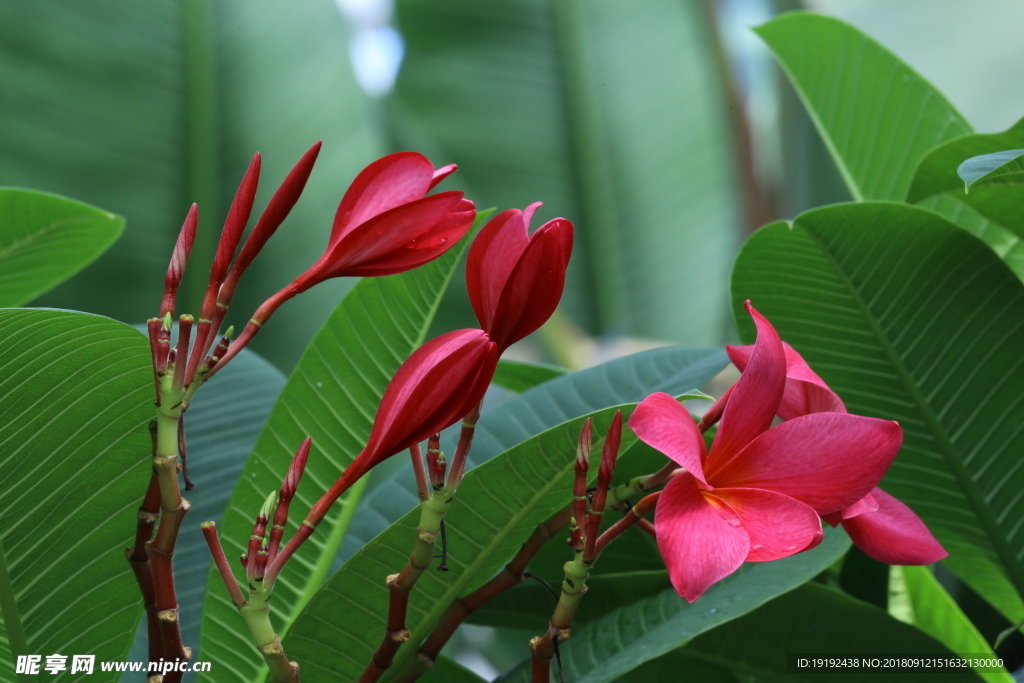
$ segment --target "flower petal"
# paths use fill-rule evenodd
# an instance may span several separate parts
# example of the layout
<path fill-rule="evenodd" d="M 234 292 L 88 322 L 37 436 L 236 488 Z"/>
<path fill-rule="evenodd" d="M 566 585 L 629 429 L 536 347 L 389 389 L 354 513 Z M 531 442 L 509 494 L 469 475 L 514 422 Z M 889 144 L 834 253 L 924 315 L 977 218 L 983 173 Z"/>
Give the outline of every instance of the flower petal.
<path fill-rule="evenodd" d="M 859 515 L 876 511 L 879 509 L 879 504 L 870 492 L 869 494 L 852 505 L 842 510 L 840 514 L 841 519 L 850 519 Z M 874 490 L 878 490 L 876 486 Z"/>
<path fill-rule="evenodd" d="M 705 467 L 706 478 L 716 487 L 739 487 L 764 489 L 787 495 L 807 504 L 823 515 L 841 510 L 864 498 L 880 480 L 896 455 L 902 442 L 902 431 L 896 422 L 841 413 L 815 413 L 784 422 L 761 435 L 730 461 L 714 469 Z"/>
<path fill-rule="evenodd" d="M 672 479 L 660 495 L 655 512 L 655 523 L 657 543 L 672 582 L 679 595 L 692 603 L 697 599 L 713 584 L 735 571 L 749 554 L 750 540 L 747 531 L 735 520 L 730 524 L 705 497 L 692 475 L 685 473 Z"/>
<path fill-rule="evenodd" d="M 731 488 L 717 488 L 707 495 L 716 497 L 727 503 L 738 516 L 750 539 L 750 550 L 746 560 L 759 562 L 780 559 L 803 551 L 820 539 L 822 533 L 821 520 L 818 514 L 809 506 L 788 496 L 761 489 Z"/>
<path fill-rule="evenodd" d="M 339 205 L 332 228 L 329 245 L 333 246 L 344 237 L 371 218 L 401 205 L 423 198 L 431 186 L 435 171 L 432 163 L 421 154 L 414 152 L 400 152 L 385 156 L 371 163 L 358 174 L 349 187 Z"/>
<path fill-rule="evenodd" d="M 436 186 L 446 178 L 457 170 L 458 166 L 455 164 L 450 164 L 443 167 L 436 169 L 433 174 L 428 191 Z"/>
<path fill-rule="evenodd" d="M 786 384 L 782 401 L 778 410 L 778 416 L 784 420 L 792 419 L 799 416 L 816 412 L 847 412 L 844 403 L 811 368 L 797 351 L 787 343 L 783 342 L 786 359 Z M 740 346 L 727 345 L 726 349 L 731 361 L 743 373 L 753 353 L 754 345 Z"/>
<path fill-rule="evenodd" d="M 735 384 L 724 410 L 721 422 L 705 467 L 705 471 L 720 467 L 733 458 L 750 442 L 770 427 L 782 399 L 785 386 L 785 355 L 781 340 L 773 326 L 746 301 L 746 307 L 757 328 L 757 338 L 754 350 L 743 374 Z"/>
<path fill-rule="evenodd" d="M 529 335 L 545 323 L 557 307 L 564 289 L 566 269 L 571 252 L 573 225 L 567 219 L 557 218 L 547 223 L 535 232 L 526 248 L 510 273 L 496 305 L 490 327 L 485 327 L 502 349 Z M 565 252 L 567 244 L 570 252 Z"/>
<path fill-rule="evenodd" d="M 702 469 L 702 464 L 705 454 L 705 442 L 688 411 L 677 401 L 667 394 L 659 392 L 649 395 L 636 408 L 629 419 L 629 426 L 637 435 L 640 440 L 659 451 L 684 468 L 705 487 L 709 488 Z"/>
<path fill-rule="evenodd" d="M 888 564 L 899 565 L 922 565 L 931 564 L 948 556 L 947 552 L 931 533 L 927 527 L 912 510 L 896 498 L 876 487 L 871 494 L 878 504 L 877 511 L 864 513 L 842 521 L 843 526 L 854 543 L 872 558 Z"/>
<path fill-rule="evenodd" d="M 539 203 L 530 205 L 525 212 L 518 209 L 510 209 L 502 212 L 491 219 L 475 238 L 467 256 L 466 274 L 469 297 L 476 316 L 482 328 L 490 329 L 501 293 L 510 274 L 530 242 L 528 232 L 529 220 Z"/>

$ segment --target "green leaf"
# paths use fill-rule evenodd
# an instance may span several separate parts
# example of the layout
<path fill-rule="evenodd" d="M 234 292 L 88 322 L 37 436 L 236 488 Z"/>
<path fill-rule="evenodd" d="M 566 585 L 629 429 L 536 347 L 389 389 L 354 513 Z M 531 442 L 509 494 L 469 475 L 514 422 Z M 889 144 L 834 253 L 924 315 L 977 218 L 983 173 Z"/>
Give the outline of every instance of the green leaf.
<path fill-rule="evenodd" d="M 992 648 L 934 576 L 928 567 L 894 567 L 890 568 L 893 576 L 904 587 L 912 617 L 911 623 L 946 646 L 954 653 L 970 653 L 995 658 Z M 989 671 L 982 677 L 992 682 L 1013 683 L 1014 679 L 1007 672 L 999 673 Z"/>
<path fill-rule="evenodd" d="M 492 380 L 494 384 L 513 392 L 520 393 L 555 378 L 563 375 L 568 371 L 564 368 L 552 365 L 533 363 L 503 359 L 499 361 L 497 368 Z"/>
<path fill-rule="evenodd" d="M 456 662 L 450 658 L 441 656 L 436 662 L 432 670 L 422 677 L 422 680 L 429 682 L 444 683 L 487 683 L 484 679 Z"/>
<path fill-rule="evenodd" d="M 902 683 L 915 677 L 914 670 L 885 668 L 857 668 L 852 670 L 816 669 L 790 670 L 787 660 L 790 654 L 819 655 L 830 653 L 955 656 L 950 650 L 918 629 L 892 618 L 882 610 L 812 581 L 774 600 L 755 611 L 694 639 L 680 654 L 678 670 L 686 671 L 686 657 L 731 668 L 737 672 L 779 682 L 834 681 L 861 681 L 873 683 Z M 980 677 L 967 667 L 926 673 L 927 680 L 978 682 Z"/>
<path fill-rule="evenodd" d="M 952 194 L 939 194 L 920 202 L 919 206 L 933 210 L 983 241 L 1017 274 L 1018 278 L 1024 280 L 1024 240 L 983 216 L 974 209 Z"/>
<path fill-rule="evenodd" d="M 976 156 L 968 159 L 957 168 L 957 175 L 965 181 L 965 192 L 968 192 L 973 184 L 980 181 L 995 179 L 1006 181 L 1008 175 L 1013 175 L 1013 180 L 1019 182 L 1021 178 L 1019 174 L 1024 173 L 1024 166 L 1020 160 L 1024 153 L 1023 149 L 1014 149 Z"/>
<path fill-rule="evenodd" d="M 193 661 L 204 660 L 198 652 L 200 622 L 210 562 L 210 551 L 198 526 L 204 521 L 213 520 L 219 523 L 248 456 L 285 383 L 282 373 L 249 349 L 245 349 L 209 383 L 198 391 L 186 414 L 189 474 L 196 487 L 194 492 L 185 494 L 192 504 L 175 548 L 175 583 L 183 641 L 193 649 Z M 145 628 L 142 624 L 128 660 L 142 661 L 147 659 Z"/>
<path fill-rule="evenodd" d="M 1002 169 L 992 170 L 996 163 L 992 158 L 1008 154 L 1024 155 L 1024 149 L 990 154 L 990 152 L 1024 145 L 1024 119 L 1002 133 L 968 135 L 954 139 L 933 149 L 920 162 L 907 195 L 907 201 L 917 203 L 938 195 L 949 195 L 1018 237 L 1024 237 L 1024 175 L 1012 169 L 1019 169 L 1019 162 L 1010 162 L 1003 165 Z M 966 193 L 964 187 L 984 178 L 985 180 Z M 973 169 L 968 176 L 962 174 L 967 166 Z M 984 169 L 991 171 L 987 176 Z"/>
<path fill-rule="evenodd" d="M 755 30 L 773 52 L 800 96 L 855 199 L 884 199 L 903 200 L 918 162 L 930 149 L 947 140 L 973 132 L 971 126 L 937 90 L 891 52 L 855 28 L 836 19 L 804 12 L 791 12 L 774 19 Z"/>
<path fill-rule="evenodd" d="M 736 572 L 713 586 L 696 603 L 688 603 L 671 588 L 641 601 L 614 611 L 581 629 L 574 629 L 571 639 L 559 646 L 566 679 L 578 683 L 602 683 L 615 680 L 644 663 L 677 649 L 698 635 L 756 609 L 781 594 L 791 591 L 821 572 L 838 559 L 851 544 L 843 531 L 828 529 L 823 543 L 813 550 L 778 561 L 762 563 L 746 563 Z M 525 682 L 530 680 L 528 660 L 499 679 L 503 683 Z M 582 602 L 602 599 L 600 592 L 588 591 Z M 541 612 L 537 617 L 537 629 L 542 632 L 546 616 Z M 600 572 L 600 560 L 594 570 L 595 578 Z"/>
<path fill-rule="evenodd" d="M 902 204 L 880 202 L 838 205 L 803 213 L 790 225 L 779 221 L 755 232 L 737 259 L 732 284 L 735 311 L 742 339 L 753 342 L 753 329 L 741 303 L 748 298 L 842 398 L 852 413 L 897 420 L 904 430 L 904 444 L 881 486 L 910 506 L 926 523 L 950 553 L 945 564 L 1014 623 L 1024 616 L 1024 569 L 1020 563 L 1024 534 L 1024 473 L 1017 456 L 1024 448 L 1024 405 L 1019 396 L 1024 380 L 1024 285 L 978 240 L 930 211 Z"/>
<path fill-rule="evenodd" d="M 417 649 L 455 599 L 470 592 L 490 579 L 515 553 L 536 527 L 571 500 L 571 480 L 573 475 L 576 445 L 584 418 L 578 417 L 529 439 L 468 472 L 446 517 L 449 572 L 427 571 L 421 576 L 410 598 L 407 624 L 412 638 L 402 646 L 382 680 L 391 682 L 415 656 Z M 293 625 L 284 642 L 288 654 L 310 672 L 311 680 L 357 681 L 384 633 L 389 593 L 383 581 L 388 573 L 399 571 L 407 562 L 420 512 L 415 508 L 358 552 L 331 578 Z M 598 434 L 603 432 L 617 408 L 613 407 L 591 413 Z M 624 451 L 636 440 L 632 433 L 625 430 L 621 438 Z M 358 618 L 337 618 L 342 614 L 352 614 L 357 609 Z M 621 406 L 627 418 L 634 405 Z"/>
<path fill-rule="evenodd" d="M 712 20 L 699 3 L 656 0 L 637 4 L 610 0 L 512 0 L 482 12 L 477 0 L 399 0 L 396 12 L 407 50 L 391 105 L 401 137 L 437 151 L 437 156 L 459 161 L 461 178 L 482 206 L 521 207 L 533 200 L 545 201 L 539 220 L 564 215 L 577 223 L 578 234 L 562 307 L 590 331 L 622 333 L 690 344 L 718 343 L 727 323 L 722 316 L 726 275 L 740 230 L 742 204 L 729 126 L 730 118 Z M 701 292 L 701 296 L 666 296 L 679 292 Z"/>
<path fill-rule="evenodd" d="M 229 558 L 243 553 L 257 512 L 270 491 L 279 488 L 295 451 L 306 436 L 312 436 L 312 448 L 304 477 L 292 504 L 287 538 L 294 533 L 306 513 L 365 445 L 380 398 L 398 367 L 422 343 L 441 297 L 468 242 L 469 238 L 432 263 L 400 275 L 362 279 L 345 298 L 307 348 L 280 395 L 233 492 L 220 528 L 221 539 Z M 279 633 L 283 633 L 327 577 L 366 483 L 364 477 L 337 502 L 311 538 L 301 548 L 275 585 L 273 622 Z M 199 678 L 212 681 L 218 670 L 229 669 L 241 680 L 259 680 L 263 665 L 244 622 L 230 601 L 217 571 L 210 569 L 201 630 L 201 649 L 204 659 L 213 662 L 212 673 Z M 489 216 L 486 211 L 478 216 L 478 223 Z"/>
<path fill-rule="evenodd" d="M 550 428 L 574 418 L 615 405 L 638 402 L 651 393 L 661 391 L 676 395 L 694 387 L 702 387 L 730 362 L 724 350 L 699 347 L 667 347 L 615 359 L 600 365 L 563 375 L 492 407 L 486 405 L 477 427 L 468 463 L 475 466 Z M 365 497 L 355 515 L 352 526 L 342 546 L 341 559 L 346 560 L 367 543 L 419 503 L 413 476 L 405 465 Z M 632 456 L 619 463 L 617 481 L 627 481 L 632 476 L 649 472 L 650 468 L 632 472 L 631 466 L 636 458 Z M 455 445 L 454 435 L 450 431 L 443 436 L 442 447 L 448 453 L 452 453 Z M 659 454 L 653 469 L 660 467 L 665 458 Z"/>
<path fill-rule="evenodd" d="M 75 274 L 102 254 L 121 234 L 124 228 L 124 219 L 82 203 L 51 194 L 13 188 L 0 188 L 0 307 L 19 306 L 47 291 Z"/>
<path fill-rule="evenodd" d="M 136 513 L 149 478 L 151 443 L 145 424 L 151 419 L 153 394 L 149 347 L 146 339 L 129 326 L 98 316 L 59 310 L 11 309 L 0 311 L 0 495 L 5 502 L 0 512 L 0 604 L 11 654 L 95 654 L 98 661 L 125 661 L 143 608 L 138 589 L 124 554 L 134 537 Z M 0 669 L 1 680 L 14 681 L 8 661 Z M 98 680 L 116 681 L 118 674 L 102 674 L 97 670 Z M 54 680 L 67 681 L 73 677 L 66 671 Z"/>
<path fill-rule="evenodd" d="M 268 250 L 254 263 L 237 295 L 229 323 L 244 323 L 259 303 L 311 265 L 326 247 L 331 221 L 349 179 L 383 150 L 380 137 L 366 110 L 367 100 L 355 82 L 349 62 L 346 24 L 332 0 L 303 0 L 285 5 L 267 0 L 158 0 L 141 5 L 127 0 L 44 0 L 0 5 L 0 120 L 0 176 L 5 184 L 44 189 L 94 204 L 125 217 L 128 227 L 123 238 L 93 266 L 43 299 L 40 304 L 94 311 L 124 320 L 141 321 L 156 313 L 160 285 L 179 228 L 192 201 L 200 204 L 200 226 L 179 309 L 197 314 L 217 238 L 232 197 L 254 152 L 263 152 L 262 187 L 256 205 L 258 211 L 301 154 L 319 138 L 325 145 L 304 195 Z M 345 284 L 337 281 L 320 286 L 282 308 L 253 344 L 273 361 L 290 367 L 336 303 Z"/>

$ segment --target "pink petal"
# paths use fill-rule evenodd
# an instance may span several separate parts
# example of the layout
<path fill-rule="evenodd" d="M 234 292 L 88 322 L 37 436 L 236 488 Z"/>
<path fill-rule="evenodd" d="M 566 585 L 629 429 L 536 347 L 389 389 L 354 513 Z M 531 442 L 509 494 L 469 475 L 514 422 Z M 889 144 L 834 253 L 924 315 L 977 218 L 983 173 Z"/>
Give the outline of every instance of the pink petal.
<path fill-rule="evenodd" d="M 704 486 L 709 488 L 702 469 L 702 464 L 705 454 L 705 441 L 687 410 L 672 397 L 664 393 L 654 393 L 645 398 L 636 408 L 629 419 L 629 426 L 643 442 L 659 451 L 684 468 Z"/>
<path fill-rule="evenodd" d="M 850 519 L 859 515 L 876 511 L 879 509 L 879 504 L 870 492 L 869 494 L 852 505 L 842 510 L 840 514 L 841 519 Z M 877 490 L 876 486 L 873 490 Z"/>
<path fill-rule="evenodd" d="M 435 187 L 446 178 L 457 170 L 458 166 L 455 164 L 449 164 L 434 171 L 428 191 Z"/>
<path fill-rule="evenodd" d="M 655 514 L 655 523 L 657 543 L 672 582 L 679 595 L 691 603 L 698 599 L 710 586 L 735 571 L 749 554 L 750 542 L 748 534 L 735 518 L 728 521 L 719 513 L 698 487 L 696 478 L 685 473 L 672 479 L 659 497 Z"/>
<path fill-rule="evenodd" d="M 538 204 L 533 204 L 524 212 L 517 209 L 510 209 L 502 212 L 490 220 L 475 238 L 467 256 L 466 274 L 469 297 L 476 316 L 482 328 L 490 329 L 501 293 L 510 274 L 530 242 L 528 231 L 529 219 Z"/>
<path fill-rule="evenodd" d="M 820 541 L 822 530 L 820 517 L 811 507 L 790 497 L 767 490 L 743 488 L 717 488 L 712 495 L 727 503 L 738 516 L 750 539 L 750 551 L 746 561 L 769 561 L 784 558 L 802 551 Z"/>
<path fill-rule="evenodd" d="M 570 255 L 565 251 L 567 243 L 571 251 L 573 224 L 566 219 L 554 219 L 537 230 L 509 275 L 498 300 L 490 328 L 485 327 L 502 349 L 529 335 L 545 323 L 557 307 L 564 289 L 566 268 Z"/>
<path fill-rule="evenodd" d="M 706 478 L 716 487 L 739 487 L 764 489 L 787 495 L 807 504 L 823 515 L 841 510 L 864 498 L 880 480 L 896 455 L 902 442 L 902 431 L 896 422 L 841 413 L 816 413 L 787 421 L 771 429 L 756 439 L 733 459 L 714 468 L 705 467 Z"/>
<path fill-rule="evenodd" d="M 315 266 L 322 279 L 350 274 L 359 268 L 368 265 L 379 266 L 381 261 L 389 254 L 402 248 L 425 248 L 435 250 L 435 255 L 439 255 L 452 246 L 452 242 L 439 243 L 436 239 L 420 245 L 420 240 L 426 235 L 451 212 L 456 210 L 463 200 L 463 192 L 454 191 L 440 193 L 415 200 L 384 212 L 349 230 L 330 246 L 321 261 Z"/>
<path fill-rule="evenodd" d="M 899 500 L 876 487 L 871 494 L 878 503 L 877 511 L 864 513 L 842 521 L 843 526 L 854 543 L 872 558 L 888 564 L 899 565 L 925 565 L 934 563 L 948 556 L 947 552 L 915 513 Z"/>
<path fill-rule="evenodd" d="M 415 152 L 399 152 L 381 158 L 371 163 L 358 174 L 346 192 L 336 212 L 329 243 L 331 247 L 357 227 L 371 218 L 401 205 L 423 198 L 431 186 L 435 171 L 432 163 L 424 156 Z"/>
<path fill-rule="evenodd" d="M 781 340 L 771 323 L 755 310 L 747 300 L 746 307 L 757 328 L 757 339 L 754 350 L 743 374 L 735 384 L 724 410 L 721 422 L 705 467 L 706 471 L 721 467 L 735 456 L 750 442 L 770 427 L 782 399 L 785 383 L 785 355 Z"/>
<path fill-rule="evenodd" d="M 786 387 L 777 415 L 784 420 L 816 412 L 847 412 L 842 401 L 810 367 L 798 352 L 783 341 L 786 359 Z M 741 372 L 745 370 L 754 349 L 754 345 L 740 346 L 732 346 L 727 345 L 726 349 L 732 362 Z"/>

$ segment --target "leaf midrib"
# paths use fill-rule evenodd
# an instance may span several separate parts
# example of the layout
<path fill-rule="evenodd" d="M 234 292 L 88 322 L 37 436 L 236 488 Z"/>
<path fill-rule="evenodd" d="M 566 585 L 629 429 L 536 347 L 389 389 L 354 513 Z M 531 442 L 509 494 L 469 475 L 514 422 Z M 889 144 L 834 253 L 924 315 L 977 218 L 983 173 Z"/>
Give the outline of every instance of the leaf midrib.
<path fill-rule="evenodd" d="M 31 243 L 43 236 L 63 228 L 79 223 L 87 223 L 96 220 L 98 216 L 76 216 L 53 223 L 42 229 L 31 234 L 23 239 L 14 242 L 4 249 L 0 250 L 0 262 L 9 258 L 12 253 L 21 249 L 26 245 Z M 116 216 L 111 218 L 116 221 Z"/>
<path fill-rule="evenodd" d="M 827 246 L 810 228 L 798 220 L 793 224 L 800 226 L 811 238 L 821 251 L 860 312 L 883 352 L 890 362 L 895 373 L 904 385 L 925 421 L 932 431 L 966 498 L 969 502 L 1010 579 L 1019 595 L 1024 596 L 1024 572 L 1016 561 L 996 521 L 967 470 L 950 438 L 922 394 L 867 305 Z"/>

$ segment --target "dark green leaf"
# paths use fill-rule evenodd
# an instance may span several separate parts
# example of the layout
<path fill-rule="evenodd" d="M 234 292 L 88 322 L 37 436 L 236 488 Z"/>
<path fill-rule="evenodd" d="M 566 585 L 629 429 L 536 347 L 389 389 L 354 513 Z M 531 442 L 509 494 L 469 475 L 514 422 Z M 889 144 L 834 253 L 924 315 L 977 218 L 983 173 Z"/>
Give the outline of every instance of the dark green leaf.
<path fill-rule="evenodd" d="M 557 366 L 509 360 L 500 360 L 492 381 L 496 385 L 513 392 L 520 393 L 555 378 L 565 374 L 568 370 Z"/>
<path fill-rule="evenodd" d="M 909 654 L 953 656 L 950 650 L 918 629 L 898 621 L 879 609 L 812 581 L 774 600 L 755 611 L 694 639 L 680 654 L 769 680 L 782 682 L 831 681 L 863 681 L 867 683 L 904 683 L 919 674 L 912 670 L 884 668 L 857 668 L 849 670 L 824 669 L 791 671 L 786 661 L 789 654 L 868 653 L 899 655 Z M 969 668 L 926 671 L 927 681 L 976 682 L 982 679 Z M 680 661 L 679 669 L 685 672 L 685 663 Z"/>
<path fill-rule="evenodd" d="M 98 661 L 125 661 L 142 611 L 141 597 L 123 551 L 134 537 L 136 513 L 150 474 L 151 442 L 145 425 L 152 417 L 153 388 L 148 341 L 129 326 L 102 317 L 66 311 L 31 309 L 0 310 L 0 496 L 5 501 L 0 516 L 3 552 L 0 558 L 0 605 L 12 654 L 95 654 Z M 14 681 L 10 659 L 0 664 L 0 675 L 6 681 Z M 97 680 L 115 681 L 118 675 L 98 672 Z M 53 680 L 70 681 L 73 677 L 66 671 Z"/>
<path fill-rule="evenodd" d="M 243 553 L 256 515 L 268 493 L 279 488 L 294 453 L 306 436 L 312 436 L 312 448 L 305 474 L 292 505 L 287 537 L 294 533 L 306 513 L 365 445 L 381 395 L 400 364 L 422 343 L 439 301 L 467 244 L 469 238 L 433 263 L 399 275 L 361 280 L 345 298 L 307 348 L 280 395 L 233 492 L 220 528 L 223 545 L 230 558 Z M 273 623 L 281 634 L 326 579 L 367 481 L 364 477 L 339 500 L 311 538 L 302 547 L 275 585 Z M 220 668 L 235 671 L 240 680 L 258 680 L 263 665 L 242 618 L 230 601 L 216 570 L 209 571 L 201 632 L 203 657 L 213 663 L 213 672 L 200 678 L 214 681 Z"/>
<path fill-rule="evenodd" d="M 76 273 L 98 257 L 120 236 L 124 228 L 124 219 L 82 203 L 47 193 L 11 188 L 0 188 L 0 307 L 18 306 L 49 290 Z"/>
<path fill-rule="evenodd" d="M 423 681 L 438 683 L 486 683 L 486 680 L 449 658 L 443 656 L 438 658 L 432 670 L 422 677 Z"/>
<path fill-rule="evenodd" d="M 122 240 L 74 282 L 44 297 L 43 304 L 95 311 L 124 320 L 140 321 L 156 313 L 159 293 L 176 234 L 192 201 L 200 204 L 200 228 L 179 309 L 196 313 L 221 225 L 233 195 L 254 152 L 264 153 L 258 211 L 301 154 L 319 138 L 325 145 L 303 197 L 267 251 L 254 264 L 239 291 L 230 323 L 245 322 L 258 304 L 313 263 L 326 246 L 331 221 L 348 181 L 383 149 L 366 110 L 366 99 L 351 75 L 345 22 L 332 0 L 306 0 L 285 4 L 264 0 L 156 0 L 143 5 L 125 0 L 43 0 L 0 4 L 0 183 L 48 190 L 85 201 L 126 217 L 128 228 Z M 345 284 L 336 282 L 321 286 L 282 308 L 254 343 L 274 361 L 290 367 L 335 304 Z"/>
<path fill-rule="evenodd" d="M 1024 408 L 1019 388 L 1024 382 L 1024 286 L 980 241 L 930 211 L 895 203 L 863 203 L 831 206 L 801 214 L 792 225 L 775 223 L 755 232 L 739 256 L 733 274 L 734 308 L 743 340 L 753 341 L 752 326 L 741 305 L 748 297 L 844 400 L 850 412 L 897 420 L 904 430 L 904 445 L 881 486 L 907 504 L 924 520 L 950 553 L 946 565 L 1014 622 L 1024 616 L 1024 569 L 1021 564 L 1024 475 L 1017 456 L 1024 448 Z"/>
<path fill-rule="evenodd" d="M 851 544 L 843 531 L 829 529 L 821 545 L 813 550 L 778 561 L 763 563 L 746 563 L 735 573 L 713 586 L 695 603 L 688 603 L 671 588 L 634 604 L 618 609 L 578 630 L 560 647 L 566 679 L 578 683 L 602 683 L 614 680 L 644 663 L 677 649 L 698 635 L 756 609 L 773 598 L 790 591 L 809 580 L 835 562 Z M 530 681 L 528 661 L 498 679 L 504 683 Z M 583 601 L 600 600 L 601 594 L 589 590 Z M 538 632 L 544 629 L 545 615 L 538 615 Z M 601 571 L 599 562 L 595 568 L 595 576 Z"/>
<path fill-rule="evenodd" d="M 836 19 L 804 12 L 790 12 L 758 27 L 757 32 L 772 50 L 802 99 L 855 199 L 884 199 L 903 200 L 918 162 L 927 151 L 946 140 L 973 132 L 970 125 L 936 89 L 888 50 L 855 28 Z"/>
<path fill-rule="evenodd" d="M 397 123 L 406 139 L 434 146 L 440 156 L 460 162 L 462 179 L 482 206 L 522 207 L 530 201 L 544 200 L 543 219 L 560 215 L 577 222 L 578 232 L 563 305 L 575 320 L 591 330 L 638 335 L 689 344 L 718 343 L 726 325 L 720 313 L 726 295 L 724 275 L 739 234 L 741 200 L 730 137 L 726 90 L 716 51 L 713 22 L 700 3 L 662 0 L 626 4 L 617 0 L 516 0 L 482 8 L 477 0 L 399 0 L 396 8 L 407 51 L 392 103 Z M 700 296 L 667 296 L 667 292 L 699 292 Z"/>

